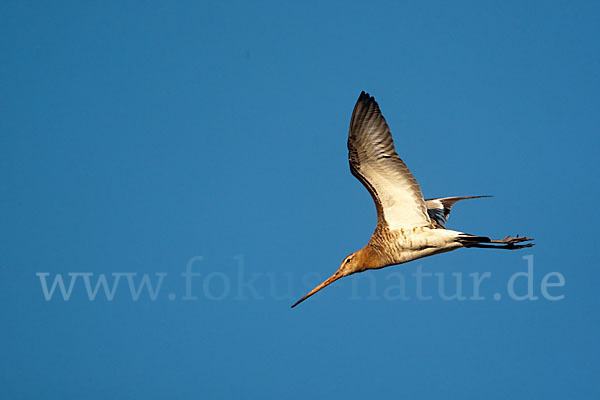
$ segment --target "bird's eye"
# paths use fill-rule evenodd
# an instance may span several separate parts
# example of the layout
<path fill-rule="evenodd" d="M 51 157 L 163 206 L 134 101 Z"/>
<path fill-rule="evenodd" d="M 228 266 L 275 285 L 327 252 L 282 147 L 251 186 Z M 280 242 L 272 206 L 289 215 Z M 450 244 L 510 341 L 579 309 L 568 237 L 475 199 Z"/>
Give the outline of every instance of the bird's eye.
<path fill-rule="evenodd" d="M 346 263 L 349 263 L 350 261 L 350 259 L 346 259 Z"/>

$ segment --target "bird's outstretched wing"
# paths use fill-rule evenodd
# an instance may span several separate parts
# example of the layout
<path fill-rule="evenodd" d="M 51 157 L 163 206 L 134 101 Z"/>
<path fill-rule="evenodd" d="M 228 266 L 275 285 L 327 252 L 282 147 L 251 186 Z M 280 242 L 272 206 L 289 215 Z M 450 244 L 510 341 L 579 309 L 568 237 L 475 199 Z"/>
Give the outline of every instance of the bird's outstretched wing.
<path fill-rule="evenodd" d="M 493 197 L 488 195 L 481 195 L 477 196 L 448 197 L 429 199 L 425 199 L 428 214 L 435 226 L 439 228 L 445 228 L 452 206 L 459 201 L 467 199 L 472 199 L 488 197 Z"/>
<path fill-rule="evenodd" d="M 378 217 L 378 224 L 385 224 L 391 229 L 409 228 L 420 226 L 430 226 L 431 224 L 420 188 L 417 182 L 395 150 L 391 133 L 376 101 L 369 94 L 362 92 L 358 99 L 351 118 L 348 144 L 350 168 L 353 175 L 363 183 L 375 201 Z"/>

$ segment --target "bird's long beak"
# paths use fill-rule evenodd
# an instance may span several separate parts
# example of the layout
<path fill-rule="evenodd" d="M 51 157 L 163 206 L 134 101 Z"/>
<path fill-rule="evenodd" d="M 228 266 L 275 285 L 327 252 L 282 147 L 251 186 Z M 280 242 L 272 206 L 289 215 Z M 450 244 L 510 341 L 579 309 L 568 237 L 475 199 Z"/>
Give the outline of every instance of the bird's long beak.
<path fill-rule="evenodd" d="M 338 269 L 331 277 L 330 277 L 322 283 L 316 287 L 303 297 L 290 307 L 292 307 L 293 308 L 311 296 L 317 292 L 321 290 L 335 281 L 344 276 Z"/>

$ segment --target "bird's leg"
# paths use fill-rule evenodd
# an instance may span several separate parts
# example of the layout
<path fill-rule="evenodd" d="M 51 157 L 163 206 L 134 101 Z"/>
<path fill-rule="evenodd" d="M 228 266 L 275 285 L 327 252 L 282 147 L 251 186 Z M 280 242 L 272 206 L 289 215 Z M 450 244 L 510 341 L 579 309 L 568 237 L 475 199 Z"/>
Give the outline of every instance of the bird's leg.
<path fill-rule="evenodd" d="M 521 237 L 517 235 L 516 237 L 512 237 L 508 236 L 502 239 L 492 239 L 485 237 L 477 237 L 475 236 L 463 238 L 460 242 L 466 247 L 487 248 L 514 250 L 524 248 L 531 247 L 535 244 L 531 243 L 517 244 L 520 243 L 532 241 L 533 239 L 526 237 Z"/>
<path fill-rule="evenodd" d="M 534 246 L 534 244 L 532 243 L 522 244 L 518 244 L 516 245 L 512 243 L 509 243 L 500 245 L 486 244 L 479 243 L 475 244 L 472 244 L 464 247 L 486 248 L 499 249 L 515 250 Z"/>

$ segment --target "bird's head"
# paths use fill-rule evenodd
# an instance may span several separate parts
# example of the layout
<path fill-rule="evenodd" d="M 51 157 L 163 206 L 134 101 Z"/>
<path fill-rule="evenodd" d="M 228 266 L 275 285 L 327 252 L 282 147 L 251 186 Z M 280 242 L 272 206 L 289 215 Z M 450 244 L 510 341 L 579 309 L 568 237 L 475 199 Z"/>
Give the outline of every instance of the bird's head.
<path fill-rule="evenodd" d="M 347 276 L 359 272 L 364 271 L 365 269 L 361 260 L 359 252 L 354 252 L 348 256 L 343 260 L 341 265 L 338 271 L 339 272 L 343 273 L 343 276 Z"/>
<path fill-rule="evenodd" d="M 360 262 L 360 257 L 359 252 L 355 252 L 346 257 L 339 268 L 334 274 L 303 297 L 292 306 L 292 308 L 305 300 L 309 297 L 321 290 L 335 281 L 341 278 L 364 270 Z"/>

